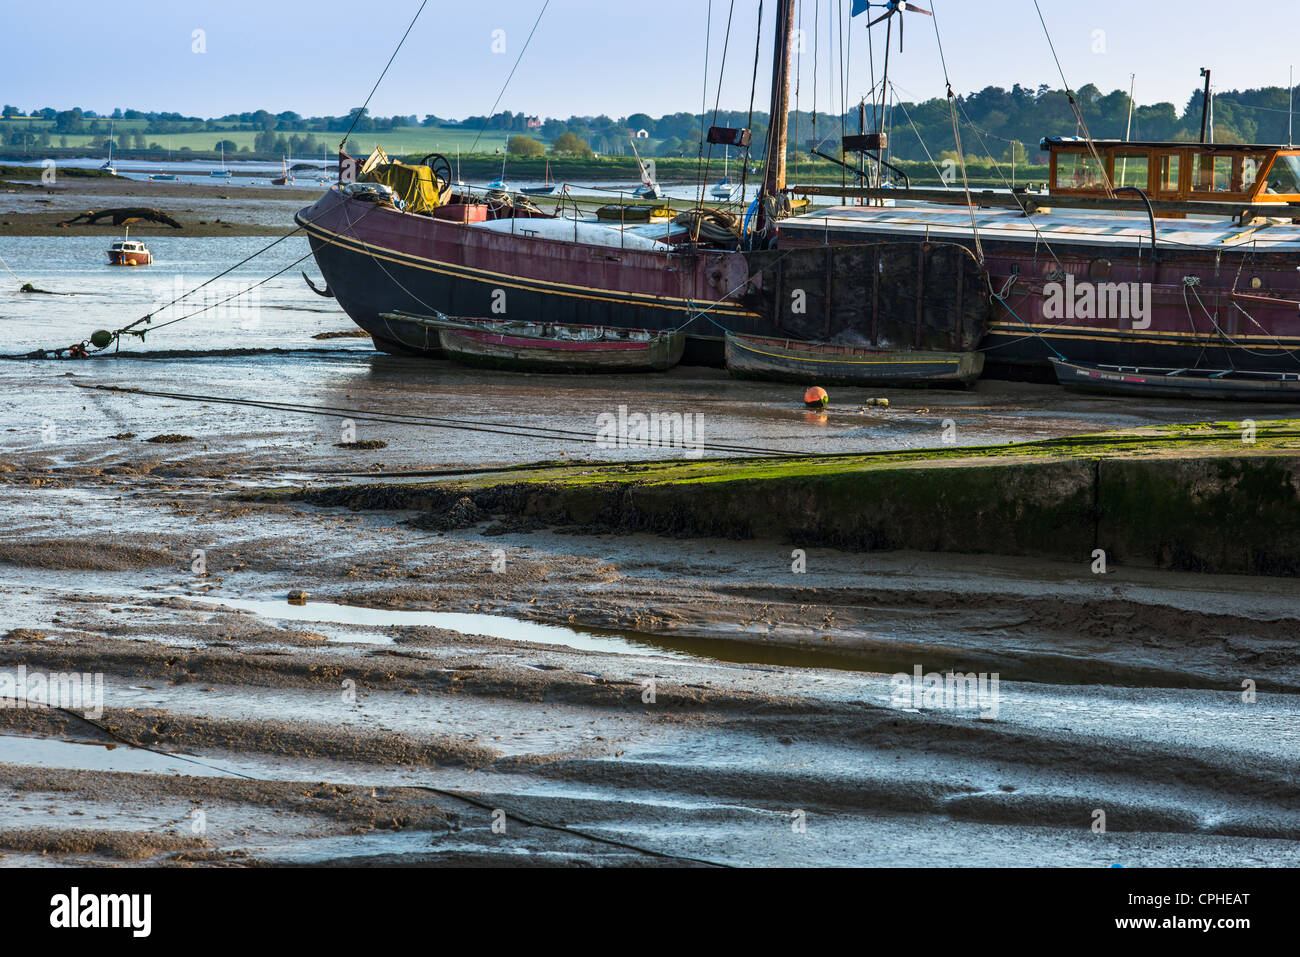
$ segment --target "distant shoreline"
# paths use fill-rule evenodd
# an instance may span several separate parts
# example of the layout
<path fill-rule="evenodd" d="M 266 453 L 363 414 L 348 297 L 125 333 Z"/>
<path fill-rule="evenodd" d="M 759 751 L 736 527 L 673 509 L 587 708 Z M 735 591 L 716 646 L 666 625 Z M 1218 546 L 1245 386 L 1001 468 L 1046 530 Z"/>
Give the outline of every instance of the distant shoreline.
<path fill-rule="evenodd" d="M 628 156 L 579 157 L 546 155 L 533 157 L 505 157 L 505 179 L 513 185 L 542 182 L 549 171 L 551 181 L 576 183 L 614 180 L 639 181 L 641 174 L 635 158 Z M 648 160 L 657 181 L 669 186 L 696 182 L 701 163 L 694 157 L 662 157 Z M 461 179 L 494 179 L 502 173 L 502 155 L 496 154 L 446 155 Z M 995 168 L 987 164 L 967 163 L 967 174 L 971 188 L 1002 188 L 1002 177 L 1011 178 L 1012 170 L 1008 163 Z M 84 149 L 67 149 L 40 153 L 0 152 L 0 163 L 39 162 L 40 158 L 63 159 L 90 159 Z M 941 176 L 931 163 L 899 161 L 895 164 L 907 174 L 914 186 L 941 186 Z M 178 157 L 161 151 L 116 151 L 116 160 L 138 162 L 178 162 Z M 1019 165 L 1013 170 L 1016 185 L 1046 181 L 1050 172 L 1047 165 Z M 790 158 L 787 178 L 790 183 L 807 182 L 810 162 L 802 156 Z M 839 168 L 821 159 L 816 163 L 817 181 L 823 184 L 839 180 Z M 227 164 L 247 162 L 279 162 L 283 157 L 241 152 L 236 158 L 227 157 Z M 212 164 L 215 170 L 221 161 L 220 153 L 185 153 L 179 160 Z M 709 165 L 706 182 L 715 183 L 723 177 L 722 158 L 715 156 Z M 302 157 L 290 162 L 292 168 L 304 163 L 308 168 L 322 169 L 323 161 Z M 758 171 L 747 175 L 748 183 L 756 183 L 762 175 L 762 160 L 751 160 Z M 417 163 L 426 154 L 393 156 L 407 163 Z M 741 180 L 734 161 L 727 170 L 732 183 Z M 333 170 L 333 162 L 323 168 Z"/>

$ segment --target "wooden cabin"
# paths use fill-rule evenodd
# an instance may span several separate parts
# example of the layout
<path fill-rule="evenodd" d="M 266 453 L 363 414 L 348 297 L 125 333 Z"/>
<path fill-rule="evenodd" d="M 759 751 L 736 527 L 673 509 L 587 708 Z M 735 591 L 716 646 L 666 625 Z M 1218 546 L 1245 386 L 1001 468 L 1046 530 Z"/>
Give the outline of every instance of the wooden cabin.
<path fill-rule="evenodd" d="M 1240 202 L 1253 204 L 1300 203 L 1300 150 L 1277 146 L 1165 142 L 1153 143 L 1099 140 L 1066 137 L 1042 139 L 1040 148 L 1050 153 L 1049 193 L 1064 196 L 1106 196 L 1106 176 L 1113 188 L 1138 187 L 1152 200 L 1163 202 Z"/>

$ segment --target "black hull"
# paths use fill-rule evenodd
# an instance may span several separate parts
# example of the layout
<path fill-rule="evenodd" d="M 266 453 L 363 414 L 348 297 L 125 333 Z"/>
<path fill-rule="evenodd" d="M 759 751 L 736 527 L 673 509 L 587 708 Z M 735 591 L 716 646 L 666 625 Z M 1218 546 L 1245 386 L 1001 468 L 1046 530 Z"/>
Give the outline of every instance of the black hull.
<path fill-rule="evenodd" d="M 1171 335 L 1163 341 L 1158 335 L 1138 338 L 1130 334 L 1087 332 L 1061 334 L 1045 333 L 1034 335 L 1027 328 L 1020 334 L 1009 332 L 990 332 L 983 345 L 989 369 L 1005 369 L 1009 378 L 1031 378 L 1037 381 L 1055 381 L 1050 371 L 1052 362 L 1064 356 L 1070 362 L 1155 368 L 1235 368 L 1254 372 L 1300 371 L 1300 340 L 1282 340 L 1290 351 L 1273 346 L 1254 344 L 1243 346 L 1188 344 Z"/>
<path fill-rule="evenodd" d="M 383 318 L 382 313 L 399 312 L 491 317 L 500 283 L 405 265 L 353 250 L 308 234 L 317 263 L 339 305 L 358 326 L 371 334 L 378 349 L 395 354 L 443 357 L 436 330 L 422 323 Z M 687 317 L 686 312 L 514 288 L 510 294 L 511 315 L 535 321 L 667 331 L 680 327 Z M 702 336 L 715 342 L 714 349 L 687 350 L 690 358 L 721 351 L 721 333 Z"/>
<path fill-rule="evenodd" d="M 1173 369 L 1127 368 L 1056 360 L 1052 363 L 1059 384 L 1072 391 L 1116 396 L 1280 403 L 1300 403 L 1300 378 L 1293 372 L 1290 377 L 1226 373 L 1215 375 L 1204 373 L 1200 375 L 1180 374 Z"/>

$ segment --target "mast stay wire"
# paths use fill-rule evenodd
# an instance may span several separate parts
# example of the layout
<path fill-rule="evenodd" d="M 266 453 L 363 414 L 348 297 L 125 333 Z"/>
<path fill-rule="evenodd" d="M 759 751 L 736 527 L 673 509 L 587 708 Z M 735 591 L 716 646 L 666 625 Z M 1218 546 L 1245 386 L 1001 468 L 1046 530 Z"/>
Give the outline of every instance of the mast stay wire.
<path fill-rule="evenodd" d="M 534 35 L 549 4 L 550 0 L 544 0 L 542 7 L 525 42 L 491 108 L 488 112 L 480 129 L 468 152 L 472 153 L 480 140 L 506 91 Z M 417 12 L 417 19 L 420 14 Z M 400 42 L 397 49 L 400 49 Z M 394 51 L 394 58 L 397 52 Z M 424 8 L 422 3 L 421 10 Z"/>
<path fill-rule="evenodd" d="M 1106 165 L 1099 154 L 1070 84 L 1066 78 L 1038 0 L 1034 0 L 1034 4 L 1066 93 L 1069 104 L 1083 133 L 1090 152 L 1097 163 L 1108 198 L 1114 198 L 1113 182 L 1106 170 Z"/>
<path fill-rule="evenodd" d="M 698 147 L 697 170 L 697 207 L 703 206 L 705 192 L 704 179 L 704 148 L 706 137 L 705 123 L 707 114 L 707 88 L 709 84 L 709 58 L 711 46 L 712 6 L 714 0 L 708 0 L 706 15 L 706 38 L 702 90 L 700 126 L 700 138 Z"/>
<path fill-rule="evenodd" d="M 986 263 L 977 221 L 975 207 L 972 203 L 955 104 L 956 98 L 950 79 L 938 24 L 937 11 L 933 9 L 936 5 L 932 3 L 932 19 L 946 87 L 950 115 L 954 136 L 955 146 L 963 180 L 963 186 L 971 221 L 974 243 L 979 263 L 981 267 Z"/>
<path fill-rule="evenodd" d="M 763 19 L 763 0 L 759 0 L 754 65 L 751 83 L 751 91 L 746 129 L 752 130 L 758 71 L 761 54 L 761 30 Z M 741 184 L 741 198 L 743 203 L 746 192 L 751 156 L 751 145 L 746 145 L 742 163 Z M 802 4 L 800 0 L 800 10 Z"/>
<path fill-rule="evenodd" d="M 339 150 L 342 151 L 348 139 L 365 112 L 371 99 L 390 68 L 396 57 L 427 4 L 428 0 L 423 0 L 399 42 L 366 98 L 362 106 L 355 113 L 352 123 L 340 141 Z"/>

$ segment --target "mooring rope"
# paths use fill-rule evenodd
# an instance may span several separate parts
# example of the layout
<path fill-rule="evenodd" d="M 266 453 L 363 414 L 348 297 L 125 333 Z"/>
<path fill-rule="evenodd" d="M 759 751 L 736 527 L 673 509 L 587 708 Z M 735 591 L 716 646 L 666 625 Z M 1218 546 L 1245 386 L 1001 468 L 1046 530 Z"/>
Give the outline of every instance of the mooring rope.
<path fill-rule="evenodd" d="M 350 135 L 365 112 L 371 99 L 388 71 L 427 4 L 428 0 L 423 0 L 399 42 L 366 98 L 362 106 L 355 113 L 352 123 L 340 141 L 339 150 L 342 151 Z"/>
<path fill-rule="evenodd" d="M 89 390 L 183 401 L 258 408 L 273 411 L 369 421 L 392 424 L 506 435 L 513 437 L 595 444 L 605 441 L 600 436 L 574 430 L 491 421 L 475 424 L 463 419 L 328 406 L 321 406 L 224 396 L 181 393 L 120 386 L 73 383 L 76 387 Z M 749 446 L 701 443 L 690 446 L 704 451 L 772 457 L 802 457 L 808 453 Z M 628 446 L 651 448 L 678 448 L 646 440 L 619 439 Z"/>
<path fill-rule="evenodd" d="M 732 868 L 730 864 L 674 854 L 600 835 L 564 824 L 554 824 L 510 811 L 460 791 L 439 788 L 428 785 L 404 783 L 384 786 L 385 790 L 409 789 L 426 791 L 457 800 L 494 812 L 500 809 L 509 818 L 528 826 L 569 834 L 593 842 L 617 847 L 653 857 L 721 868 Z M 110 727 L 73 710 L 25 698 L 20 699 L 28 705 L 39 705 L 81 721 L 126 746 L 251 781 L 263 783 L 274 783 L 279 779 L 254 775 L 234 769 L 206 763 L 191 757 L 136 741 Z"/>
<path fill-rule="evenodd" d="M 154 315 L 162 312 L 193 295 L 202 289 L 248 263 L 304 229 L 304 225 L 297 225 L 291 230 L 228 268 L 213 276 L 159 308 L 109 333 L 108 343 L 91 351 L 85 348 L 92 343 L 88 339 L 65 347 L 48 349 L 38 349 L 19 354 L 0 354 L 0 360 L 22 360 L 54 358 L 62 358 L 62 352 L 74 352 L 80 347 L 82 359 L 107 351 L 109 346 L 120 341 L 122 334 L 137 336 L 143 342 L 147 333 L 199 315 L 242 296 L 288 271 L 312 256 L 310 251 L 279 270 L 217 302 L 209 304 L 184 315 L 167 320 L 156 325 L 152 325 Z M 362 219 L 377 207 L 371 205 L 357 221 Z M 149 329 L 134 331 L 141 324 L 150 325 Z"/>

